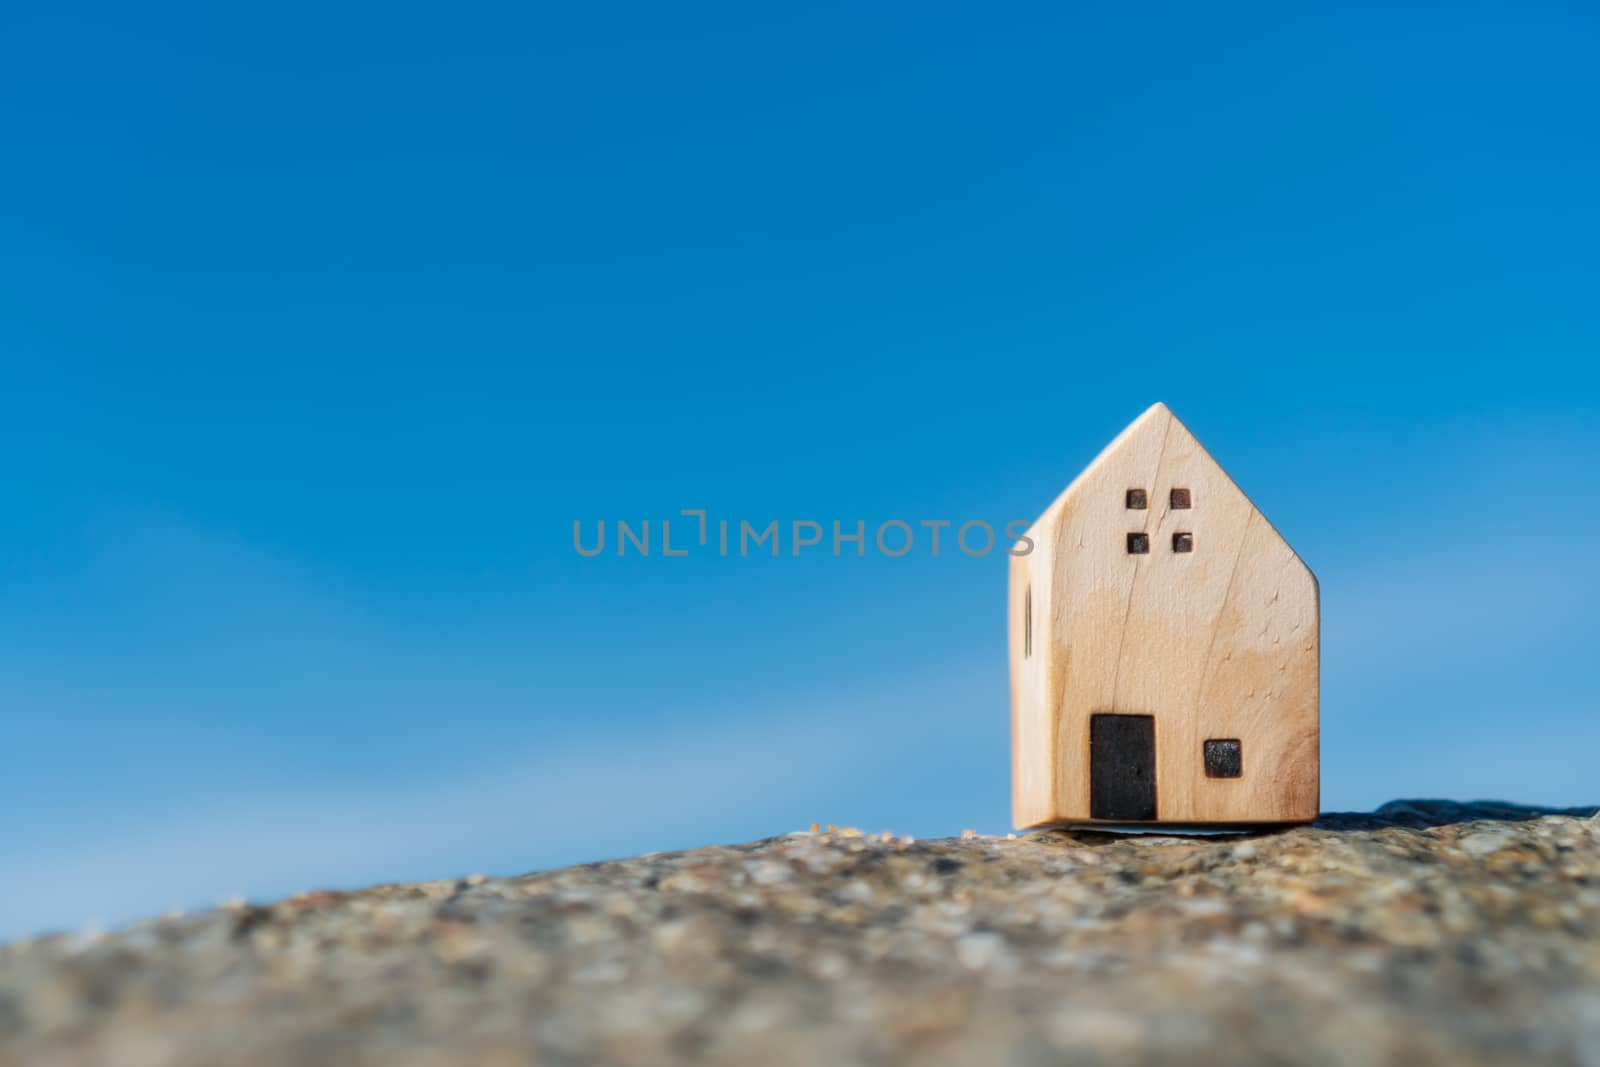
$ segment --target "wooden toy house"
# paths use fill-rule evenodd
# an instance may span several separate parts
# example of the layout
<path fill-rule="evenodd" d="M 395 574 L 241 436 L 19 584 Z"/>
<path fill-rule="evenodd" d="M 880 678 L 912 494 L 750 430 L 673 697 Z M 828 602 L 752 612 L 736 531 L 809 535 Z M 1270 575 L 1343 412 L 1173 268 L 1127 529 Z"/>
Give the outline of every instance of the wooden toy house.
<path fill-rule="evenodd" d="M 1170 409 L 1159 402 L 1138 417 L 1069 485 L 1025 534 L 1033 548 L 1010 558 L 1009 631 L 1013 742 L 1013 816 L 1019 828 L 1078 822 L 1238 825 L 1311 821 L 1319 807 L 1319 609 L 1317 581 L 1304 563 Z"/>

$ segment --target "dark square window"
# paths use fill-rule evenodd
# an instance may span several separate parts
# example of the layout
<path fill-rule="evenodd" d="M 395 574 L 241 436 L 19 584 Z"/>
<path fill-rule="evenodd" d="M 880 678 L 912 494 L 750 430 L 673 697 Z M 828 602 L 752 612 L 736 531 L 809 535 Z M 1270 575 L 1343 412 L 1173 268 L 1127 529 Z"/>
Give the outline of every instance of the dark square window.
<path fill-rule="evenodd" d="M 1149 537 L 1147 533 L 1139 532 L 1127 534 L 1127 553 L 1132 554 L 1147 554 L 1149 550 Z"/>
<path fill-rule="evenodd" d="M 1174 488 L 1170 490 L 1170 507 L 1174 510 L 1190 509 L 1192 507 L 1191 492 L 1186 488 Z"/>
<path fill-rule="evenodd" d="M 1172 550 L 1177 553 L 1188 553 L 1193 551 L 1194 543 L 1193 534 L 1189 532 L 1175 532 L 1172 536 Z"/>
<path fill-rule="evenodd" d="M 1128 489 L 1126 492 L 1125 505 L 1127 509 L 1142 510 L 1148 507 L 1147 492 L 1143 489 Z"/>
<path fill-rule="evenodd" d="M 1241 743 L 1239 739 L 1212 739 L 1204 741 L 1204 757 L 1206 776 L 1212 778 L 1238 778 L 1242 776 L 1242 760 Z"/>

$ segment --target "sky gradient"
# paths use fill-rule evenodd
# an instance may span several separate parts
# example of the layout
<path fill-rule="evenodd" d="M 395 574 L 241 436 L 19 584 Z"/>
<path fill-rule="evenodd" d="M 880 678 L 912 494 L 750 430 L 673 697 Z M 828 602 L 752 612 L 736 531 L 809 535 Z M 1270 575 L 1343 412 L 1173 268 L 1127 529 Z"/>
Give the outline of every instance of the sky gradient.
<path fill-rule="evenodd" d="M 0 938 L 317 887 L 531 868 L 796 830 L 815 820 L 928 835 L 1009 829 L 1004 555 L 844 556 L 579 556 L 572 523 L 662 521 L 690 507 L 749 522 L 1030 521 L 1120 428 L 1156 399 L 1170 404 L 1318 574 L 1323 600 L 1323 806 L 1334 811 L 1421 794 L 1567 805 L 1599 802 L 1600 705 L 1592 685 L 1600 609 L 1600 305 L 1599 20 L 1586 5 L 1268 5 L 805 6 L 285 5 L 37 5 L 0 16 L 0 444 L 0 811 Z"/>

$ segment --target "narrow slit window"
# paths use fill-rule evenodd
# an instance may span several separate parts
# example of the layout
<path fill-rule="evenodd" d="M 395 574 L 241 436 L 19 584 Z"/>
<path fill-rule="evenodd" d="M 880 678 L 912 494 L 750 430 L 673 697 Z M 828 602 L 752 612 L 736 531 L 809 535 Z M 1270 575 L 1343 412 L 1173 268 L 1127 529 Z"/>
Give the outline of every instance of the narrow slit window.
<path fill-rule="evenodd" d="M 1141 532 L 1127 533 L 1126 545 L 1128 554 L 1147 554 L 1149 550 L 1149 537 L 1147 533 Z"/>
<path fill-rule="evenodd" d="M 1171 488 L 1169 497 L 1171 510 L 1183 510 L 1192 508 L 1192 502 L 1191 491 L 1187 488 Z"/>
<path fill-rule="evenodd" d="M 1025 658 L 1031 657 L 1032 633 L 1032 605 L 1031 584 L 1025 589 L 1024 647 Z"/>
<path fill-rule="evenodd" d="M 1126 490 L 1125 505 L 1128 510 L 1143 510 L 1148 508 L 1148 499 L 1146 490 L 1139 488 Z"/>

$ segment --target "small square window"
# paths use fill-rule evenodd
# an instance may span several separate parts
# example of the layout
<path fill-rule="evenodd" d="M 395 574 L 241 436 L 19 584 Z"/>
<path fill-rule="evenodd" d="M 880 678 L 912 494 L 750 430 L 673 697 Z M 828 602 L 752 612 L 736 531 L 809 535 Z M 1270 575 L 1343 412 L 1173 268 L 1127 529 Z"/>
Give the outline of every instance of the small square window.
<path fill-rule="evenodd" d="M 1126 508 L 1132 510 L 1140 510 L 1147 509 L 1148 505 L 1147 492 L 1143 489 L 1127 489 L 1125 503 Z"/>
<path fill-rule="evenodd" d="M 1147 554 L 1149 550 L 1149 537 L 1147 533 L 1139 532 L 1127 534 L 1127 553 L 1132 554 Z"/>
<path fill-rule="evenodd" d="M 1192 532 L 1175 532 L 1172 536 L 1172 550 L 1176 553 L 1189 553 L 1193 551 L 1194 543 Z"/>
<path fill-rule="evenodd" d="M 1188 488 L 1172 488 L 1169 496 L 1170 508 L 1174 510 L 1190 509 L 1192 506 L 1191 493 Z"/>
<path fill-rule="evenodd" d="M 1242 758 L 1241 743 L 1239 739 L 1211 739 L 1204 741 L 1204 759 L 1206 776 L 1212 778 L 1238 778 L 1242 776 Z"/>

